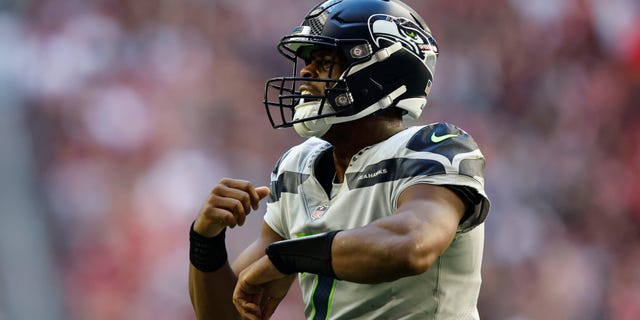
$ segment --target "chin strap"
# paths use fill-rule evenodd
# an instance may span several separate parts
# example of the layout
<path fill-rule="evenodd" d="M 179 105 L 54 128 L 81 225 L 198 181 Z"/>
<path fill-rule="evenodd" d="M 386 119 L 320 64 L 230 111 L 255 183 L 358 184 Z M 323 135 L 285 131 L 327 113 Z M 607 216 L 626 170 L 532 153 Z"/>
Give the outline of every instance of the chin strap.
<path fill-rule="evenodd" d="M 355 114 L 350 116 L 337 117 L 335 116 L 306 121 L 294 124 L 294 128 L 298 134 L 305 138 L 310 137 L 321 137 L 328 131 L 333 124 L 348 122 L 362 118 L 393 105 L 395 100 L 407 91 L 406 86 L 402 85 L 388 95 L 382 98 L 375 103 Z M 310 102 L 301 104 L 296 107 L 296 115 L 294 119 L 300 119 L 309 116 L 315 116 L 320 107 L 320 102 Z M 325 103 L 325 108 L 329 108 L 329 105 Z M 329 112 L 334 112 L 331 108 Z"/>
<path fill-rule="evenodd" d="M 395 100 L 407 91 L 405 85 L 403 85 L 387 95 L 382 98 L 375 103 L 364 109 L 356 114 L 350 116 L 336 117 L 330 117 L 326 118 L 328 124 L 333 124 L 347 122 L 359 119 L 374 113 L 380 110 L 387 108 L 393 104 Z"/>

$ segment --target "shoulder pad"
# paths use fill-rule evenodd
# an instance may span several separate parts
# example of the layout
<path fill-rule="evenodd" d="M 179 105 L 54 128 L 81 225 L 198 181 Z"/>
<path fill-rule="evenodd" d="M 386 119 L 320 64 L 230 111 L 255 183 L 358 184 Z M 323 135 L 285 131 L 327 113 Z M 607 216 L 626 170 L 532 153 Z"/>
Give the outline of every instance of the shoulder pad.
<path fill-rule="evenodd" d="M 424 127 L 414 134 L 408 142 L 407 148 L 414 151 L 423 152 L 429 152 L 442 155 L 452 161 L 455 156 L 462 153 L 467 153 L 478 149 L 478 146 L 471 136 L 461 129 L 451 124 L 445 123 L 435 123 Z"/>

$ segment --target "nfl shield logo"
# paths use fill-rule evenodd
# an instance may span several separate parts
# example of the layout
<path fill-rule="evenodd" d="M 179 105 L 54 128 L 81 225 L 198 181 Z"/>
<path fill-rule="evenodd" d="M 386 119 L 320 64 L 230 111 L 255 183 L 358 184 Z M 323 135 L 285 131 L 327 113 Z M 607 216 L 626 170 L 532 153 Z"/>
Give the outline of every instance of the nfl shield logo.
<path fill-rule="evenodd" d="M 322 206 L 318 206 L 311 215 L 311 219 L 314 221 L 322 217 L 328 209 L 330 207 L 327 205 L 320 205 Z"/>

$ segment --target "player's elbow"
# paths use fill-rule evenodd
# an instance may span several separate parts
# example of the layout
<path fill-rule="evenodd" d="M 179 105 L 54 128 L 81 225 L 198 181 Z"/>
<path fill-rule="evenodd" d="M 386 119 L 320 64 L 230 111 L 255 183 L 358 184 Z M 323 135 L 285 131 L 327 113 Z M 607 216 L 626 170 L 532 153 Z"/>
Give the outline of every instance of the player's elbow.
<path fill-rule="evenodd" d="M 414 238 L 406 247 L 404 251 L 404 265 L 408 274 L 413 275 L 421 274 L 427 271 L 436 261 L 439 255 L 436 249 L 431 246 L 423 239 L 419 238 Z"/>

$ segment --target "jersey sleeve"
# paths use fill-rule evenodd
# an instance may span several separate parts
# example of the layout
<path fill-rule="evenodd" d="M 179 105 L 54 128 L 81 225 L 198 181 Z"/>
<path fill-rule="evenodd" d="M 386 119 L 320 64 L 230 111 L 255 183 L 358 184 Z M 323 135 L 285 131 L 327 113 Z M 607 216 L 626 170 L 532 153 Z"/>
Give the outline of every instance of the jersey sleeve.
<path fill-rule="evenodd" d="M 477 144 L 470 135 L 461 129 L 453 125 L 445 123 L 438 123 L 424 127 L 415 133 L 406 145 L 407 153 L 403 166 L 404 175 L 409 178 L 405 182 L 401 190 L 413 184 L 424 183 L 445 186 L 457 194 L 465 202 L 466 213 L 458 228 L 458 232 L 467 232 L 483 222 L 489 213 L 490 202 L 485 192 L 484 185 L 484 177 L 485 159 Z"/>
<path fill-rule="evenodd" d="M 276 164 L 270 176 L 270 193 L 267 200 L 267 207 L 264 219 L 265 223 L 273 230 L 285 239 L 289 239 L 286 223 L 284 220 L 284 215 L 282 214 L 280 198 L 281 193 L 284 187 L 283 184 L 282 174 L 280 172 L 280 167 L 283 160 L 287 155 L 287 153 L 285 153 Z"/>
<path fill-rule="evenodd" d="M 301 215 L 306 214 L 305 207 L 305 197 L 311 197 L 308 190 L 304 192 L 302 187 L 311 177 L 310 161 L 313 161 L 313 156 L 331 147 L 327 142 L 317 138 L 309 138 L 302 143 L 293 147 L 283 154 L 276 164 L 270 178 L 270 194 L 267 203 L 267 209 L 264 220 L 272 229 L 285 239 L 289 239 L 297 235 L 292 234 L 297 218 Z"/>

